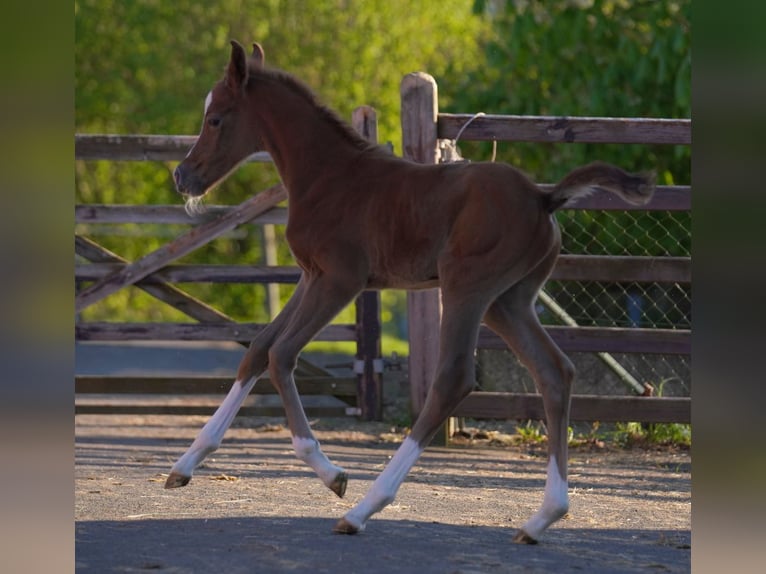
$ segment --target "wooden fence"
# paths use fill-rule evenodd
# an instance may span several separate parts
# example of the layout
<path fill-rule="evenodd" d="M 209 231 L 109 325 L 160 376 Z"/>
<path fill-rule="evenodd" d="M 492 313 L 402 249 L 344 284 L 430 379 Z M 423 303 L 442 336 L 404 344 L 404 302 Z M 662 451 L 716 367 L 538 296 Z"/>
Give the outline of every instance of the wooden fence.
<path fill-rule="evenodd" d="M 210 207 L 205 214 L 190 219 L 181 205 L 76 205 L 75 223 L 194 223 L 192 229 L 136 261 L 126 261 L 85 236 L 75 236 L 76 254 L 90 263 L 76 263 L 75 278 L 78 284 L 91 283 L 76 294 L 75 310 L 79 312 L 120 289 L 135 286 L 194 319 L 193 323 L 144 323 L 76 322 L 76 339 L 84 341 L 172 340 L 193 341 L 236 341 L 246 346 L 263 325 L 252 323 L 240 323 L 171 284 L 185 282 L 266 283 L 297 283 L 301 270 L 292 266 L 173 265 L 172 262 L 242 224 L 286 224 L 286 209 L 277 206 L 287 198 L 286 190 L 279 184 L 255 195 L 236 207 Z M 355 377 L 339 378 L 303 360 L 299 361 L 296 382 L 302 395 L 325 394 L 341 399 L 340 407 L 313 407 L 309 409 L 313 415 L 358 415 L 365 419 L 381 419 L 382 405 L 379 293 L 367 290 L 356 300 L 356 323 L 328 325 L 315 340 L 356 342 Z M 182 160 L 196 139 L 191 136 L 133 136 L 75 135 L 75 157 L 80 160 L 145 161 Z M 227 392 L 232 382 L 231 377 L 136 377 L 78 376 L 75 381 L 77 395 L 134 394 L 148 395 L 186 393 L 202 394 Z M 114 412 L 141 413 L 209 414 L 214 407 L 169 399 L 159 403 L 139 404 L 116 401 L 104 404 L 87 401 L 76 406 L 76 413 Z M 377 142 L 377 126 L 374 109 L 364 106 L 355 110 L 351 123 L 368 139 Z M 280 415 L 283 409 L 244 406 L 241 414 Z M 271 394 L 275 392 L 271 384 L 256 385 L 256 394 Z M 271 161 L 267 154 L 255 154 L 250 161 Z"/>
<path fill-rule="evenodd" d="M 493 140 L 535 142 L 691 145 L 691 120 L 509 116 L 439 113 L 437 84 L 432 77 L 422 72 L 405 76 L 401 86 L 403 156 L 430 165 L 440 161 L 440 140 L 454 140 L 462 129 L 461 140 Z M 691 259 L 686 257 L 623 257 L 580 255 L 562 255 L 553 272 L 551 279 L 620 282 L 650 282 L 691 283 Z M 564 351 L 683 354 L 691 353 L 691 334 L 689 330 L 551 326 L 546 330 Z M 436 289 L 408 294 L 408 313 L 410 344 L 410 381 L 413 412 L 417 416 L 423 405 L 428 387 L 436 372 L 440 315 L 439 293 Z M 572 398 L 571 420 L 599 421 L 690 422 L 691 398 L 576 396 Z M 472 392 L 457 409 L 453 415 L 479 418 L 544 419 L 541 398 L 535 394 Z M 658 186 L 657 192 L 648 206 L 634 207 L 607 193 L 594 194 L 579 201 L 573 209 L 614 210 L 646 209 L 651 210 L 686 211 L 691 210 L 691 191 L 689 186 Z M 482 327 L 477 347 L 487 349 L 506 349 L 505 343 L 486 327 Z"/>
<path fill-rule="evenodd" d="M 209 207 L 205 216 L 194 217 L 195 228 L 135 262 L 125 261 L 84 237 L 76 237 L 76 253 L 91 263 L 76 265 L 76 280 L 93 284 L 77 294 L 76 309 L 80 310 L 127 285 L 134 285 L 189 315 L 197 323 L 177 324 L 77 323 L 75 336 L 80 340 L 155 340 L 159 339 L 248 341 L 263 325 L 239 323 L 170 284 L 194 281 L 276 283 L 296 283 L 300 272 L 293 266 L 172 265 L 172 261 L 242 223 L 285 223 L 287 211 L 277 205 L 287 197 L 280 184 L 234 207 Z M 474 118 L 461 134 L 462 140 L 495 140 L 537 142 L 691 145 L 691 120 L 535 117 L 486 115 Z M 366 292 L 357 302 L 356 324 L 327 326 L 316 340 L 353 340 L 357 342 L 356 378 L 332 379 L 326 371 L 305 364 L 299 365 L 298 389 L 303 394 L 331 394 L 349 403 L 347 414 L 358 414 L 367 419 L 381 418 L 381 365 L 379 299 L 375 292 Z M 439 114 L 436 82 L 425 73 L 407 75 L 401 85 L 403 156 L 430 165 L 439 161 L 440 140 L 453 140 L 473 114 Z M 556 280 L 691 283 L 691 260 L 687 257 L 630 257 L 563 255 L 551 275 Z M 691 354 L 690 330 L 552 326 L 546 329 L 564 351 Z M 438 289 L 408 294 L 409 374 L 413 415 L 418 415 L 436 368 L 440 311 Z M 571 420 L 663 422 L 690 422 L 690 398 L 573 396 Z M 166 161 L 182 159 L 195 140 L 194 136 L 76 136 L 76 159 Z M 101 377 L 77 377 L 76 393 L 224 393 L 232 380 L 218 377 L 195 378 L 159 377 L 136 379 Z M 540 396 L 527 394 L 474 392 L 460 405 L 453 415 L 481 418 L 543 419 Z M 182 206 L 77 205 L 77 223 L 190 223 Z M 635 208 L 608 194 L 595 194 L 579 201 L 573 209 L 690 211 L 692 194 L 689 186 L 660 186 L 649 206 Z M 212 408 L 171 401 L 157 407 L 82 407 L 77 412 L 127 412 L 210 413 Z M 363 107 L 354 112 L 353 124 L 370 139 L 377 140 L 373 110 Z M 477 347 L 487 349 L 506 349 L 504 341 L 482 326 Z M 281 414 L 281 409 L 242 408 L 241 414 Z M 273 393 L 271 385 L 257 385 L 256 393 Z M 269 161 L 267 154 L 256 154 L 251 161 Z M 318 410 L 315 414 L 336 415 L 338 410 Z"/>

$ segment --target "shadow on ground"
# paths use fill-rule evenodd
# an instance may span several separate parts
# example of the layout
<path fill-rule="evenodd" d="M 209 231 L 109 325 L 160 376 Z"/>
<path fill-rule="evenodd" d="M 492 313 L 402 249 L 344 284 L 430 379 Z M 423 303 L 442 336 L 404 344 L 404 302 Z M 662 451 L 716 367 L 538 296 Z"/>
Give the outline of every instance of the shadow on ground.
<path fill-rule="evenodd" d="M 242 572 L 294 572 L 339 573 L 391 572 L 429 574 L 492 572 L 684 572 L 690 569 L 690 531 L 667 532 L 632 530 L 555 530 L 543 544 L 528 546 L 510 544 L 513 529 L 463 526 L 380 519 L 370 523 L 366 531 L 354 537 L 330 534 L 331 520 L 300 517 L 269 517 L 177 520 L 142 520 L 127 522 L 108 521 L 78 522 L 76 529 L 76 559 L 78 572 L 226 572 L 230 574 Z"/>

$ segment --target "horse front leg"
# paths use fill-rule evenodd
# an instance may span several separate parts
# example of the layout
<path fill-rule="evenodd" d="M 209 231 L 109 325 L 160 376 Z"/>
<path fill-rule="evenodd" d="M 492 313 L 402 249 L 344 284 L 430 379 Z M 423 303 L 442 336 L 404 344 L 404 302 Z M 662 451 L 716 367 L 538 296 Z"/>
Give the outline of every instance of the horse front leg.
<path fill-rule="evenodd" d="M 253 388 L 258 378 L 266 371 L 268 364 L 268 352 L 274 340 L 289 322 L 302 296 L 303 288 L 303 280 L 301 280 L 291 298 L 277 317 L 256 336 L 239 365 L 236 378 L 229 392 L 219 407 L 204 426 L 188 449 L 173 466 L 165 484 L 165 488 L 175 488 L 187 485 L 191 479 L 194 469 L 210 454 L 218 449 L 226 432 L 231 425 L 244 400 Z"/>
<path fill-rule="evenodd" d="M 243 401 L 252 389 L 258 377 L 252 377 L 247 380 L 236 379 L 225 399 L 201 430 L 189 448 L 177 461 L 172 467 L 165 484 L 166 489 L 181 487 L 186 485 L 190 482 L 194 469 L 210 454 L 218 449 L 225 433 L 230 426 Z"/>

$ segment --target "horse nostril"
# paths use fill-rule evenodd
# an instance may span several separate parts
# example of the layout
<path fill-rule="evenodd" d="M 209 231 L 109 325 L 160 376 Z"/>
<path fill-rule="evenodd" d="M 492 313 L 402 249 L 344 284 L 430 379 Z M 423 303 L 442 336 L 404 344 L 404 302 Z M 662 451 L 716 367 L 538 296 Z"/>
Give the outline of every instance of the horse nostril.
<path fill-rule="evenodd" d="M 174 181 L 176 186 L 179 191 L 182 187 L 182 173 L 180 165 L 174 170 L 173 175 Z"/>

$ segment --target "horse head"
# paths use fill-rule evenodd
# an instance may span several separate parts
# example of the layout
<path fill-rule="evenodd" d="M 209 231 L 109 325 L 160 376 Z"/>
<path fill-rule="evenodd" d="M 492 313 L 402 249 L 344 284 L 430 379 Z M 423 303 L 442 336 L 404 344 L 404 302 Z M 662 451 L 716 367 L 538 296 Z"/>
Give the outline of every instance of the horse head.
<path fill-rule="evenodd" d="M 248 58 L 242 45 L 232 39 L 230 59 L 223 79 L 218 82 L 208 94 L 205 100 L 202 128 L 196 143 L 174 171 L 174 178 L 177 190 L 186 198 L 187 208 L 193 211 L 203 196 L 225 178 L 252 154 L 263 149 L 257 130 L 253 130 L 249 115 L 251 111 L 247 103 L 247 92 L 248 82 L 252 73 L 262 68 L 264 63 L 264 51 L 259 44 L 253 43 L 253 52 Z"/>

